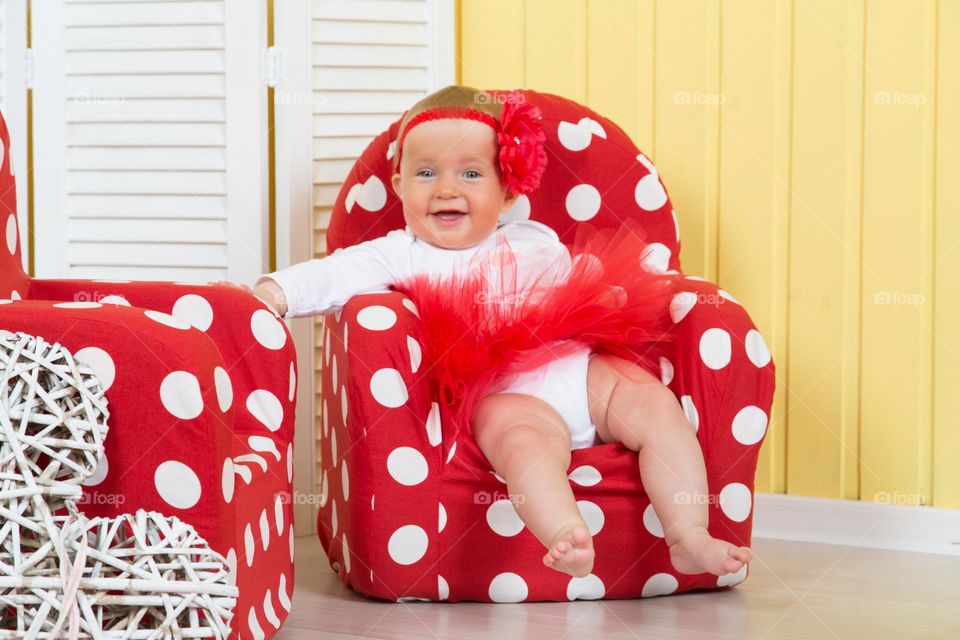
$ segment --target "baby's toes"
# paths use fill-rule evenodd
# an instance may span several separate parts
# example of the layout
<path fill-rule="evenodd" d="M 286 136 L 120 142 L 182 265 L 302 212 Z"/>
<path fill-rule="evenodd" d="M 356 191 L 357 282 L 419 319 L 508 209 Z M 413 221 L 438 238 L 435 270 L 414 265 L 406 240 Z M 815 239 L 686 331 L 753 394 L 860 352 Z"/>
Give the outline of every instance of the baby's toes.
<path fill-rule="evenodd" d="M 726 557 L 721 563 L 723 571 L 727 573 L 733 573 L 739 571 L 744 565 L 744 563 L 731 557 Z"/>
<path fill-rule="evenodd" d="M 747 563 L 751 561 L 753 557 L 752 551 L 746 547 L 733 547 L 727 552 L 731 557 L 744 563 Z"/>
<path fill-rule="evenodd" d="M 543 556 L 543 561 L 546 566 L 552 568 L 559 562 L 562 556 L 556 549 L 551 549 Z"/>

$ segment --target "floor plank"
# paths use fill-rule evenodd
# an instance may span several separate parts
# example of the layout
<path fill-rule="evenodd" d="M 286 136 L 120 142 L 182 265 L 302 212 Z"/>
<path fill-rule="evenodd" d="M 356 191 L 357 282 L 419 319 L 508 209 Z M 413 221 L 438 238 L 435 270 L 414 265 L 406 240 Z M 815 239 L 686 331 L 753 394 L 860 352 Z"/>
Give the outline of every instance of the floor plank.
<path fill-rule="evenodd" d="M 296 539 L 297 568 L 292 612 L 276 640 L 340 640 L 348 638 L 397 639 L 423 638 L 439 640 L 601 638 L 632 640 L 652 640 L 694 637 L 701 639 L 815 640 L 844 638 L 899 639 L 907 638 L 960 639 L 960 557 L 887 551 L 764 539 L 754 539 L 755 558 L 749 579 L 728 592 L 702 592 L 640 600 L 597 601 L 492 605 L 477 603 L 385 603 L 368 599 L 344 588 L 330 568 L 315 536 Z"/>

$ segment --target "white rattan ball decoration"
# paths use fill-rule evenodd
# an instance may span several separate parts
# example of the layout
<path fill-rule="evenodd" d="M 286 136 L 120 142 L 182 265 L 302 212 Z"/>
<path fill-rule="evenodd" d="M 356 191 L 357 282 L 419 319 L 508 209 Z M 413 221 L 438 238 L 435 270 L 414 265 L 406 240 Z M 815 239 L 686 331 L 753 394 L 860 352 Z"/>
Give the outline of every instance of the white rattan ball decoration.
<path fill-rule="evenodd" d="M 0 584 L 0 639 L 95 638 L 227 638 L 238 593 L 225 558 L 211 549 L 191 526 L 177 518 L 143 510 L 113 518 L 85 518 L 73 502 L 82 496 L 81 482 L 93 473 L 103 455 L 103 444 L 107 431 L 107 401 L 94 372 L 59 345 L 27 334 L 0 331 Z"/>
<path fill-rule="evenodd" d="M 12 636 L 0 630 L 0 637 L 31 638 L 129 638 L 133 640 L 153 638 L 227 638 L 238 589 L 230 583 L 230 568 L 225 558 L 211 549 L 192 527 L 176 518 L 142 510 L 114 518 L 86 518 L 77 513 L 61 520 L 57 539 L 28 538 L 13 558 L 6 547 L 0 553 L 0 558 L 19 567 L 31 565 L 29 570 L 14 576 L 0 575 L 0 605 L 7 605 L 0 615 L 0 628 L 14 631 Z"/>
<path fill-rule="evenodd" d="M 52 511 L 61 508 L 65 499 L 78 499 L 83 492 L 79 484 L 94 472 L 103 454 L 103 442 L 107 432 L 108 408 L 101 387 L 91 368 L 74 360 L 70 352 L 57 343 L 50 344 L 41 338 L 22 333 L 1 332 L 0 337 L 0 503 L 22 513 L 28 501 L 37 506 L 43 501 Z"/>

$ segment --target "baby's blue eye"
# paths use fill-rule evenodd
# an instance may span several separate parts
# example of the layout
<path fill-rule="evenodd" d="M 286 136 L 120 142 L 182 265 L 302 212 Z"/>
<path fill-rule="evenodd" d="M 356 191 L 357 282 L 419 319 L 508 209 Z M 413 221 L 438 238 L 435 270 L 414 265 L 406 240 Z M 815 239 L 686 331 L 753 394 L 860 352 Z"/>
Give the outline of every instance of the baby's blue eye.
<path fill-rule="evenodd" d="M 471 176 L 468 177 L 480 177 L 480 173 L 477 171 L 473 170 L 469 170 L 464 173 L 469 174 L 475 174 Z"/>
<path fill-rule="evenodd" d="M 416 175 L 419 176 L 420 176 L 425 173 L 432 173 L 432 171 L 428 169 L 423 169 L 419 171 L 418 171 Z"/>

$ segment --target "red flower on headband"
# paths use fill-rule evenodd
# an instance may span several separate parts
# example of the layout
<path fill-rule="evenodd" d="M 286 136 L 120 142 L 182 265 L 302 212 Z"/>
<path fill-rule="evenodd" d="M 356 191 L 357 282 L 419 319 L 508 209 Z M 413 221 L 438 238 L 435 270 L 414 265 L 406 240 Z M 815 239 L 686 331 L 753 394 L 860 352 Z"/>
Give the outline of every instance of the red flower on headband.
<path fill-rule="evenodd" d="M 510 191 L 516 194 L 527 194 L 538 187 L 547 163 L 547 157 L 544 145 L 546 138 L 541 125 L 542 114 L 538 107 L 526 101 L 525 97 L 518 89 L 504 95 L 504 104 L 501 114 L 500 129 L 497 134 L 500 146 L 499 159 L 500 168 Z"/>

